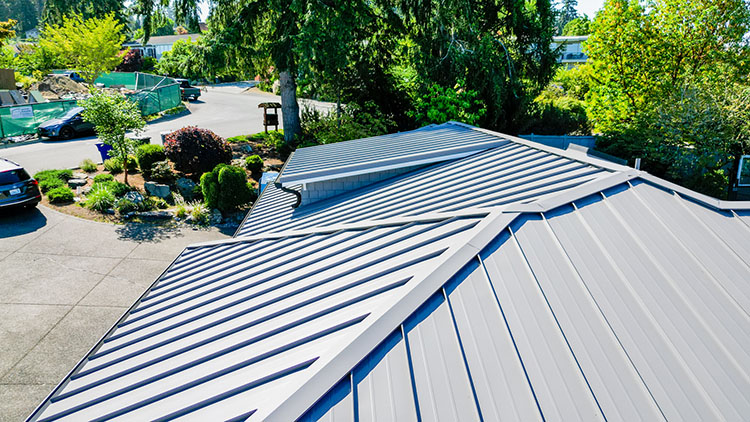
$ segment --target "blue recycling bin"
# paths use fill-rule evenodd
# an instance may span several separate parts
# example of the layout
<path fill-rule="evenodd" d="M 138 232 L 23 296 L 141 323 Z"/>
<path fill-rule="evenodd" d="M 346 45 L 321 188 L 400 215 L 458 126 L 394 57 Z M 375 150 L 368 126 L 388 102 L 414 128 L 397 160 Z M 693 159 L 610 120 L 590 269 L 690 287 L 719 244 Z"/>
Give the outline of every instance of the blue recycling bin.
<path fill-rule="evenodd" d="M 110 145 L 99 142 L 95 144 L 101 156 L 103 163 L 106 159 L 110 158 L 108 153 L 114 148 Z"/>

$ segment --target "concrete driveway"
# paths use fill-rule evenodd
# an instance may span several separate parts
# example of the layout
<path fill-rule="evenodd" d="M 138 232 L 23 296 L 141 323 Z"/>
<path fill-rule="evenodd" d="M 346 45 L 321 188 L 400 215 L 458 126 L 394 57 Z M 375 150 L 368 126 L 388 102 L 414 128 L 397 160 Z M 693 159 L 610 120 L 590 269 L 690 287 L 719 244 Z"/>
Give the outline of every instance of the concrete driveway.
<path fill-rule="evenodd" d="M 23 421 L 57 384 L 188 244 L 231 237 L 216 230 L 172 229 L 146 225 L 115 225 L 88 221 L 62 214 L 41 206 L 36 210 L 12 214 L 0 214 L 0 421 Z"/>
<path fill-rule="evenodd" d="M 207 92 L 203 92 L 199 101 L 189 103 L 190 114 L 170 119 L 164 118 L 149 124 L 142 135 L 152 137 L 152 143 L 160 143 L 160 133 L 174 130 L 187 126 L 196 126 L 209 129 L 224 137 L 256 133 L 263 130 L 262 117 L 262 110 L 257 108 L 258 104 L 264 102 L 280 102 L 280 97 L 271 94 L 259 92 L 246 92 L 247 86 L 244 84 L 209 86 Z M 101 158 L 95 146 L 98 140 L 93 136 L 67 141 L 54 141 L 48 140 L 33 144 L 0 149 L 0 157 L 8 158 L 22 165 L 32 174 L 40 170 L 77 167 L 83 159 L 88 158 L 101 163 Z M 309 104 L 319 109 L 325 110 L 333 108 L 333 104 L 305 100 L 301 100 L 299 105 Z"/>

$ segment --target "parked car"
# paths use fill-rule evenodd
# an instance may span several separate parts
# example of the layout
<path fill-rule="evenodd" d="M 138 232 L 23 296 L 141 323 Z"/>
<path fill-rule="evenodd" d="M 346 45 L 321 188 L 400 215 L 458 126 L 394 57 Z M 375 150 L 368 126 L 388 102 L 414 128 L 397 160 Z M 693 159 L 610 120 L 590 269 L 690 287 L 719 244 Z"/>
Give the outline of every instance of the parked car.
<path fill-rule="evenodd" d="M 80 83 L 85 81 L 83 77 L 81 77 L 79 73 L 75 71 L 65 71 L 65 72 L 58 74 L 60 75 L 69 77 L 71 79 L 76 82 Z"/>
<path fill-rule="evenodd" d="M 34 179 L 25 171 L 23 167 L 12 161 L 0 157 L 0 209 L 4 209 L 12 207 L 34 207 L 41 201 L 41 193 L 38 187 L 38 182 Z"/>
<path fill-rule="evenodd" d="M 83 107 L 74 107 L 68 111 L 60 118 L 49 120 L 39 125 L 37 129 L 38 135 L 51 138 L 69 139 L 84 134 L 94 133 L 94 125 L 85 121 L 82 116 Z"/>
<path fill-rule="evenodd" d="M 199 88 L 191 86 L 189 80 L 185 79 L 175 79 L 180 85 L 181 96 L 183 101 L 190 100 L 196 100 L 202 94 Z"/>

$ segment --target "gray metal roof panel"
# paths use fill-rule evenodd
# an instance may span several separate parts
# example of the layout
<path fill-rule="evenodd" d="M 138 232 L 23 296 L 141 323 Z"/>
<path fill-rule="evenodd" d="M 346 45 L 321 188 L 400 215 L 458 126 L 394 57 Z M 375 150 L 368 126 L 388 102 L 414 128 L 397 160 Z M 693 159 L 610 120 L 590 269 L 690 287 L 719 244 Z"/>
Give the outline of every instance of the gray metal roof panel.
<path fill-rule="evenodd" d="M 383 219 L 400 216 L 416 216 L 427 213 L 447 212 L 471 208 L 487 208 L 517 202 L 531 201 L 611 174 L 608 170 L 530 148 L 524 145 L 508 144 L 449 163 L 440 164 L 408 173 L 316 203 L 293 209 L 294 195 L 284 192 L 272 185 L 266 188 L 252 211 L 237 232 L 238 237 L 251 236 L 255 234 L 313 227 L 320 227 L 350 221 Z"/>
<path fill-rule="evenodd" d="M 376 307 L 388 307 L 390 296 L 411 279 L 433 267 L 443 253 L 477 224 L 477 218 L 459 218 L 430 223 L 419 223 L 317 235 L 303 235 L 285 244 L 278 239 L 235 242 L 228 245 L 211 245 L 188 249 L 88 357 L 35 416 L 34 420 L 89 419 L 116 417 L 147 419 L 170 416 L 207 414 L 234 417 L 262 407 L 277 405 L 288 389 L 320 356 L 337 350 L 359 329 L 359 325 Z"/>
<path fill-rule="evenodd" d="M 423 128 L 417 130 L 349 141 L 297 149 L 287 162 L 282 172 L 277 180 L 284 184 L 307 181 L 334 179 L 362 172 L 370 172 L 390 168 L 398 168 L 444 161 L 452 157 L 464 155 L 508 143 L 503 137 L 491 134 L 478 133 L 471 129 L 447 123 Z"/>

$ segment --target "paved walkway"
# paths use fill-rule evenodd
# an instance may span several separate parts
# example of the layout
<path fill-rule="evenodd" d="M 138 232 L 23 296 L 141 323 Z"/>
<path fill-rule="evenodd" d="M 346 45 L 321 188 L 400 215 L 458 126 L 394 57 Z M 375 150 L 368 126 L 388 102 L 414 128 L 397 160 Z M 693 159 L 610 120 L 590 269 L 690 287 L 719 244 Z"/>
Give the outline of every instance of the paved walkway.
<path fill-rule="evenodd" d="M 216 230 L 173 229 L 142 225 L 115 225 L 88 221 L 62 214 L 40 206 L 39 209 L 14 215 L 0 214 L 0 421 L 23 421 L 57 384 L 188 244 L 230 237 Z"/>

